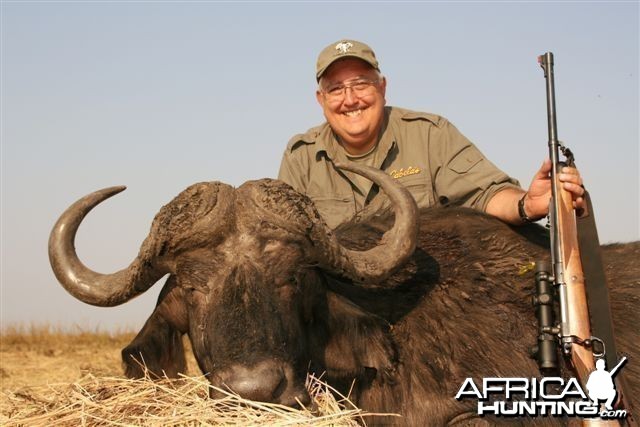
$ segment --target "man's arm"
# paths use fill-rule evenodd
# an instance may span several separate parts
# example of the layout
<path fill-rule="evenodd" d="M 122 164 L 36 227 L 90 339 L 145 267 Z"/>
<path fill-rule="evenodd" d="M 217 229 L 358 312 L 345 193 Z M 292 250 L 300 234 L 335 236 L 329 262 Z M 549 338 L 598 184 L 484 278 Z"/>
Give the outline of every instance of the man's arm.
<path fill-rule="evenodd" d="M 431 129 L 430 133 L 429 158 L 436 200 L 442 204 L 450 204 L 473 208 L 487 213 L 489 203 L 498 193 L 507 192 L 502 195 L 518 193 L 521 197 L 524 192 L 517 181 L 498 168 L 470 141 L 451 123 L 444 119 L 437 129 Z M 496 212 L 501 219 L 510 217 L 508 213 Z M 499 206 L 504 207 L 501 202 Z"/>
<path fill-rule="evenodd" d="M 519 214 L 518 205 L 519 200 L 526 194 L 524 190 L 512 188 L 506 188 L 493 195 L 487 204 L 485 212 L 498 218 L 505 222 L 515 225 L 524 224 Z M 529 215 L 529 212 L 526 208 L 527 197 L 525 196 L 525 213 L 534 220 L 541 219 Z"/>
<path fill-rule="evenodd" d="M 547 158 L 532 180 L 526 195 L 524 191 L 512 188 L 507 188 L 495 194 L 487 204 L 485 212 L 511 224 L 518 225 L 523 224 L 518 208 L 518 203 L 524 194 L 524 213 L 534 221 L 543 218 L 548 214 L 551 195 L 551 182 L 550 177 L 551 161 Z M 584 207 L 582 180 L 577 169 L 566 166 L 558 176 L 565 189 L 571 193 L 574 203 L 574 207 L 578 209 Z"/>

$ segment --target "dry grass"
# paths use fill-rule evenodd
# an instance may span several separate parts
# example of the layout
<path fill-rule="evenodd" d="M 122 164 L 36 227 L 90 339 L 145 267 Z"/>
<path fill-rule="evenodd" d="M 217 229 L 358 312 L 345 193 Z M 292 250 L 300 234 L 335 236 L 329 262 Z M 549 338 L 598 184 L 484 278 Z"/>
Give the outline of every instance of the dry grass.
<path fill-rule="evenodd" d="M 247 401 L 236 395 L 220 390 L 226 397 L 214 400 L 208 398 L 210 385 L 198 372 L 192 356 L 188 359 L 189 375 L 178 379 L 152 380 L 148 378 L 134 380 L 123 378 L 120 363 L 120 349 L 128 344 L 135 334 L 128 332 L 111 333 L 101 332 L 86 332 L 68 333 L 46 327 L 19 328 L 5 329 L 0 336 L 0 376 L 3 391 L 0 395 L 0 424 L 10 426 L 128 426 L 151 425 L 184 426 L 202 425 L 247 426 L 269 425 L 290 426 L 326 426 L 363 424 L 367 415 L 357 408 L 347 399 L 330 390 L 329 386 L 316 378 L 308 376 L 307 387 L 314 401 L 313 410 L 291 408 L 279 405 Z"/>
<path fill-rule="evenodd" d="M 249 401 L 227 391 L 224 398 L 213 400 L 208 398 L 210 385 L 204 377 L 186 377 L 176 380 L 127 379 L 120 377 L 96 377 L 90 374 L 71 384 L 60 384 L 36 387 L 5 393 L 8 402 L 0 421 L 6 426 L 60 426 L 83 425 L 137 426 L 145 425 L 186 426 L 198 425 L 213 426 L 245 426 L 249 425 L 312 426 L 358 425 L 357 421 L 364 414 L 346 399 L 336 400 L 325 384 L 310 376 L 308 383 L 316 406 L 313 411 L 303 409 L 299 410 L 280 405 Z"/>
<path fill-rule="evenodd" d="M 123 331 L 112 333 L 101 331 L 87 331 L 81 330 L 67 331 L 47 326 L 31 326 L 29 327 L 5 327 L 0 334 L 0 387 L 1 391 L 27 386 L 36 386 L 64 382 L 72 382 L 90 373 L 96 376 L 117 376 L 122 375 L 120 352 L 134 337 L 136 333 Z"/>

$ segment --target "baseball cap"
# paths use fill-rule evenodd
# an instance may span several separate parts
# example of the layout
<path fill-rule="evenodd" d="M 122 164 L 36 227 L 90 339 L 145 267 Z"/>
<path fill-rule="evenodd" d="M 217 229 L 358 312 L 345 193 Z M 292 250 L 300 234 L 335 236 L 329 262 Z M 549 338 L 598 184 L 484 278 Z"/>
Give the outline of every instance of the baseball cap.
<path fill-rule="evenodd" d="M 316 67 L 316 79 L 318 82 L 322 75 L 333 62 L 346 57 L 354 57 L 363 60 L 379 71 L 379 67 L 378 62 L 372 49 L 364 43 L 353 40 L 343 39 L 329 45 L 321 51 L 318 57 Z"/>

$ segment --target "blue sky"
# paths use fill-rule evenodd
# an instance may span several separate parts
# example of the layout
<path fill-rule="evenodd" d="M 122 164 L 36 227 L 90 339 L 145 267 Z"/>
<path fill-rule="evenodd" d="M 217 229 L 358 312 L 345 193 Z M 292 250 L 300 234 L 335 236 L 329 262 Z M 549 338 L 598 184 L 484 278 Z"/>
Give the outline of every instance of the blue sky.
<path fill-rule="evenodd" d="M 87 329 L 140 326 L 151 312 L 160 285 L 121 308 L 94 308 L 73 299 L 57 283 L 49 267 L 46 250 L 49 231 L 60 213 L 76 199 L 99 188 L 123 184 L 129 189 L 100 206 L 84 222 L 75 244 L 82 260 L 97 271 L 110 272 L 124 267 L 135 256 L 157 210 L 193 182 L 219 180 L 236 186 L 252 178 L 275 177 L 286 142 L 292 135 L 324 121 L 314 98 L 316 56 L 323 47 L 341 38 L 356 38 L 373 46 L 388 82 L 387 104 L 445 115 L 493 161 L 526 186 L 547 154 L 547 130 L 543 73 L 535 58 L 548 50 L 555 53 L 559 138 L 572 148 L 593 199 L 601 242 L 639 240 L 639 2 L 241 2 L 1 2 L 1 44 L 1 325 L 42 323 Z"/>

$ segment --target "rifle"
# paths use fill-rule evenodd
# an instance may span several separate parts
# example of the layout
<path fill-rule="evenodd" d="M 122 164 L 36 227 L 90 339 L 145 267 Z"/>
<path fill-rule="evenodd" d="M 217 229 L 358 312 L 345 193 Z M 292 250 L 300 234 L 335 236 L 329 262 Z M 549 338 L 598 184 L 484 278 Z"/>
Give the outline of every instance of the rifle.
<path fill-rule="evenodd" d="M 563 188 L 557 176 L 563 166 L 574 166 L 573 153 L 561 144 L 557 137 L 557 123 L 556 118 L 553 55 L 550 51 L 538 57 L 538 61 L 543 69 L 546 81 L 549 156 L 552 162 L 551 177 L 552 194 L 549 210 L 549 219 L 551 242 L 551 264 L 544 262 L 536 262 L 536 288 L 537 294 L 534 300 L 539 325 L 538 346 L 535 350 L 540 368 L 543 374 L 558 370 L 557 349 L 559 343 L 561 352 L 570 363 L 583 389 L 591 372 L 595 370 L 595 358 L 605 358 L 605 349 L 610 350 L 609 360 L 615 360 L 616 355 L 612 335 L 605 346 L 603 340 L 592 336 L 585 283 L 585 276 L 581 260 L 577 222 L 571 194 Z M 618 420 L 598 419 L 583 420 L 583 425 L 620 425 Z M 623 396 L 621 382 L 617 382 L 618 386 L 618 396 Z M 635 424 L 630 413 L 626 421 L 630 425 Z M 555 305 L 556 299 L 560 316 L 556 316 Z M 566 159 L 560 162 L 560 151 Z M 608 305 L 608 299 L 597 303 Z M 589 212 L 581 212 L 580 215 L 589 215 Z M 559 322 L 555 323 L 555 317 L 559 317 Z M 626 410 L 630 408 L 623 403 Z"/>

